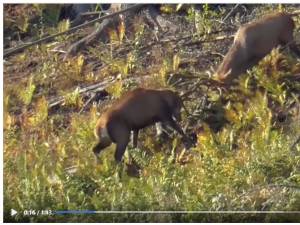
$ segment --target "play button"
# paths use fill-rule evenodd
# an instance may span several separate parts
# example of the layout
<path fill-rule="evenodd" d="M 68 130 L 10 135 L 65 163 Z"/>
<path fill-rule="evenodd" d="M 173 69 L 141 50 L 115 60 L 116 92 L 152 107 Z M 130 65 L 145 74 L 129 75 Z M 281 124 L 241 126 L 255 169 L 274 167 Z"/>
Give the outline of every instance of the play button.
<path fill-rule="evenodd" d="M 17 214 L 17 211 L 13 209 L 11 209 L 11 216 L 13 216 Z"/>

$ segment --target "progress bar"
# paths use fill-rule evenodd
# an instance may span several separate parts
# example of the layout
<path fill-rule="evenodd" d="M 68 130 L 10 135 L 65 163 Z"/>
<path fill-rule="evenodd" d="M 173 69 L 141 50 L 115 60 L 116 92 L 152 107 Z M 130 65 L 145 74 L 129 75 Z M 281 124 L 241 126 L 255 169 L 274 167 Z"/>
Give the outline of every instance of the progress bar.
<path fill-rule="evenodd" d="M 65 210 L 63 211 L 56 211 L 53 213 L 59 215 L 66 214 L 300 214 L 300 211 L 103 211 L 83 210 Z"/>
<path fill-rule="evenodd" d="M 54 214 L 60 215 L 65 214 L 97 214 L 97 211 L 87 210 L 66 210 L 62 211 L 54 211 Z"/>

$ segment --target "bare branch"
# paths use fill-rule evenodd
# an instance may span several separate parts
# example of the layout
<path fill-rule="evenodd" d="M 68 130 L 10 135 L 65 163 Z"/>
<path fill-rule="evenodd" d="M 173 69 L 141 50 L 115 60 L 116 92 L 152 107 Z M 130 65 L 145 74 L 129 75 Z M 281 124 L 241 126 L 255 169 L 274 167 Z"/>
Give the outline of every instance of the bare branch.
<path fill-rule="evenodd" d="M 112 14 L 103 16 L 99 18 L 95 19 L 91 21 L 77 26 L 70 29 L 66 31 L 60 32 L 56 34 L 48 36 L 32 42 L 27 43 L 17 47 L 4 50 L 4 52 L 3 57 L 7 57 L 23 50 L 34 45 L 36 45 L 46 41 L 49 41 L 56 37 L 67 34 L 69 34 L 79 29 L 84 28 L 91 25 L 95 23 L 115 16 L 126 12 L 128 11 L 137 9 L 144 6 L 143 4 L 136 4 L 132 6 L 127 8 L 128 9 L 121 10 Z"/>

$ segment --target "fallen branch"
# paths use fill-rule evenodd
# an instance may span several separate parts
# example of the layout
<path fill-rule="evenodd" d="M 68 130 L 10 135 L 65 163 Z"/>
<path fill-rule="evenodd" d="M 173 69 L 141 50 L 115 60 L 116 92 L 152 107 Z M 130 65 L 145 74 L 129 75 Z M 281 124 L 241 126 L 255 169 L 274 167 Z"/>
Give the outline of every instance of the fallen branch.
<path fill-rule="evenodd" d="M 223 24 L 235 11 L 240 5 L 241 4 L 236 4 L 231 10 L 224 18 L 222 21 Z"/>
<path fill-rule="evenodd" d="M 204 43 L 214 42 L 217 41 L 221 41 L 229 39 L 233 39 L 234 37 L 234 35 L 223 35 L 225 36 L 220 36 L 213 39 L 200 40 L 187 43 L 184 43 L 183 46 L 189 46 L 196 45 Z"/>
<path fill-rule="evenodd" d="M 100 39 L 100 40 L 105 41 L 108 39 L 107 32 L 103 32 L 105 31 L 109 28 L 114 27 L 117 22 L 116 18 L 110 17 L 105 19 L 96 27 L 95 31 L 83 38 L 78 41 L 77 41 L 70 46 L 68 50 L 66 55 L 64 56 L 64 60 L 66 60 L 69 56 L 73 56 L 77 54 L 80 50 L 84 49 L 87 46 Z M 127 9 L 131 8 L 130 12 L 132 12 L 136 8 L 132 9 L 128 4 L 112 4 L 110 8 L 110 10 L 113 14 L 114 12 L 122 7 L 122 5 Z M 142 7 L 144 5 L 140 5 L 138 9 Z M 124 18 L 126 17 L 125 14 L 121 17 Z M 129 11 L 127 11 L 128 15 Z"/>
<path fill-rule="evenodd" d="M 87 36 L 71 45 L 68 50 L 66 56 L 65 54 L 64 61 L 69 56 L 73 56 L 77 54 L 78 51 L 93 43 L 93 42 L 98 40 L 101 39 L 105 40 L 105 36 L 101 36 L 106 34 L 102 31 L 104 31 L 108 28 L 113 26 L 116 21 L 112 18 L 110 18 L 103 20 L 102 24 L 99 24 L 95 31 Z M 168 28 L 174 31 L 174 33 L 177 28 L 177 26 L 176 26 L 169 21 L 165 19 L 162 17 L 154 6 L 150 4 L 151 5 L 143 5 L 148 7 L 145 9 L 144 13 L 146 16 L 147 21 L 153 26 L 159 28 L 157 29 L 163 31 L 163 27 L 164 29 Z M 128 18 L 132 18 L 134 15 L 134 13 L 129 14 L 129 12 L 122 17 L 125 22 Z M 158 39 L 155 31 L 154 34 L 158 42 Z M 115 4 L 116 7 L 121 4 Z M 132 12 L 133 10 L 129 11 Z M 127 24 L 127 22 L 124 23 Z"/>
<path fill-rule="evenodd" d="M 112 20 L 106 19 L 96 28 L 96 30 L 87 36 L 72 44 L 67 51 L 66 55 L 65 55 L 63 60 L 65 60 L 70 56 L 74 56 L 78 51 L 82 49 L 87 45 L 91 44 L 94 40 L 97 40 L 100 36 L 103 30 L 107 27 L 112 23 Z"/>
<path fill-rule="evenodd" d="M 79 89 L 79 94 L 81 94 L 89 92 L 95 93 L 104 90 L 114 83 L 114 82 L 118 80 L 118 78 L 116 77 L 112 77 L 102 82 L 95 84 L 90 85 L 83 88 Z M 49 109 L 64 103 L 65 101 L 64 97 L 59 97 L 52 99 L 48 100 L 49 103 L 48 108 Z M 140 77 L 128 78 L 121 80 L 124 82 L 128 81 L 129 80 L 141 83 L 142 80 L 144 79 L 153 78 L 153 76 L 151 75 L 146 75 L 148 76 Z M 86 107 L 85 105 L 84 107 Z"/>
<path fill-rule="evenodd" d="M 112 79 L 108 79 L 100 83 L 95 84 L 87 86 L 87 87 L 82 88 L 79 90 L 79 94 L 85 93 L 91 91 L 96 92 L 102 90 L 103 90 L 113 83 L 116 79 L 117 78 L 110 78 Z M 64 97 L 59 97 L 51 100 L 49 100 L 49 103 L 48 108 L 52 108 L 65 102 Z"/>
<path fill-rule="evenodd" d="M 166 44 L 172 42 L 178 43 L 180 41 L 188 39 L 191 39 L 196 36 L 193 34 L 189 35 L 187 35 L 183 37 L 181 37 L 174 39 L 165 39 L 151 42 L 145 46 L 140 47 L 140 48 L 137 50 L 142 51 L 156 45 L 161 44 Z M 225 34 L 224 36 L 220 36 L 210 40 L 206 39 L 207 40 L 199 40 L 192 42 L 184 43 L 180 46 L 187 46 L 199 44 L 210 42 L 220 41 L 234 38 L 234 35 L 226 36 Z M 216 33 L 232 31 L 232 29 L 226 29 L 222 30 L 219 30 L 211 32 L 210 34 L 216 34 Z"/>
<path fill-rule="evenodd" d="M 56 34 L 48 36 L 32 42 L 27 43 L 17 47 L 4 50 L 4 52 L 3 57 L 7 57 L 19 52 L 25 49 L 34 45 L 40 44 L 40 43 L 51 40 L 56 37 L 67 34 L 69 34 L 79 29 L 84 28 L 91 25 L 95 23 L 115 16 L 126 12 L 132 10 L 137 9 L 143 6 L 143 4 L 136 4 L 136 5 L 126 8 L 128 9 L 121 10 L 117 12 L 95 19 L 91 21 L 77 26 L 70 29 L 66 31 L 60 32 Z"/>
<path fill-rule="evenodd" d="M 79 112 L 79 114 L 83 112 L 90 102 L 96 97 L 96 93 L 92 93 L 92 95 L 82 108 Z"/>

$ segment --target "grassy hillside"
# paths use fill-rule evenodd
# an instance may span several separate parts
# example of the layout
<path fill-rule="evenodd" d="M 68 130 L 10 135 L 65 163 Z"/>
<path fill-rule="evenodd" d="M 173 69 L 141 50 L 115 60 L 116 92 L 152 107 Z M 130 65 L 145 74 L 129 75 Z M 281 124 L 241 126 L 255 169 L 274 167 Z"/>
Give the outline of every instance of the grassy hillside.
<path fill-rule="evenodd" d="M 176 35 L 170 31 L 157 33 L 157 40 L 151 28 L 141 21 L 140 17 L 133 18 L 130 27 L 118 26 L 117 31 L 111 30 L 109 43 L 98 42 L 73 57 L 63 61 L 63 55 L 59 50 L 66 50 L 71 43 L 92 31 L 93 27 L 84 29 L 67 36 L 61 36 L 50 42 L 29 48 L 4 60 L 4 217 L 5 221 L 50 222 L 123 222 L 127 221 L 178 222 L 245 222 L 263 221 L 268 222 L 300 222 L 300 215 L 295 213 L 184 213 L 132 214 L 50 215 L 29 216 L 20 214 L 10 217 L 10 208 L 20 212 L 24 210 L 56 210 L 146 211 L 300 211 L 300 144 L 296 142 L 300 135 L 300 84 L 299 80 L 300 66 L 299 60 L 286 48 L 282 50 L 275 49 L 256 66 L 241 77 L 228 93 L 221 93 L 200 82 L 221 62 L 233 39 L 223 39 L 234 33 L 238 26 L 268 13 L 281 10 L 295 11 L 299 6 L 265 5 L 251 5 L 246 8 L 242 7 L 221 24 L 233 5 L 221 6 L 218 10 L 205 4 L 202 11 L 187 8 L 185 13 L 180 14 L 165 6 L 163 16 L 179 27 Z M 97 166 L 91 149 L 96 142 L 93 131 L 97 119 L 101 113 L 125 92 L 139 86 L 153 88 L 169 88 L 182 93 L 193 90 L 185 104 L 192 115 L 183 114 L 182 127 L 188 124 L 187 131 L 197 133 L 197 146 L 184 152 L 180 137 L 171 131 L 170 137 L 156 138 L 154 126 L 141 131 L 138 150 L 128 147 L 127 151 L 141 168 L 139 177 L 130 176 L 130 168 L 126 164 L 116 165 L 113 157 L 115 145 L 108 148 L 101 155 L 101 164 Z M 40 6 L 29 5 L 25 7 L 6 5 L 5 12 L 4 36 L 11 36 L 7 45 L 11 47 L 21 43 L 18 36 L 26 40 L 38 39 L 41 34 L 52 34 L 69 28 L 68 20 L 54 25 L 44 21 Z M 108 85 L 103 89 L 99 88 L 83 92 L 84 88 L 106 81 Z M 24 13 L 28 25 L 14 19 L 16 13 Z M 299 17 L 295 17 L 296 27 L 300 27 Z M 295 32 L 295 40 L 300 43 L 299 33 Z M 31 21 L 33 13 L 38 18 Z M 211 32 L 229 29 L 233 31 Z"/>

